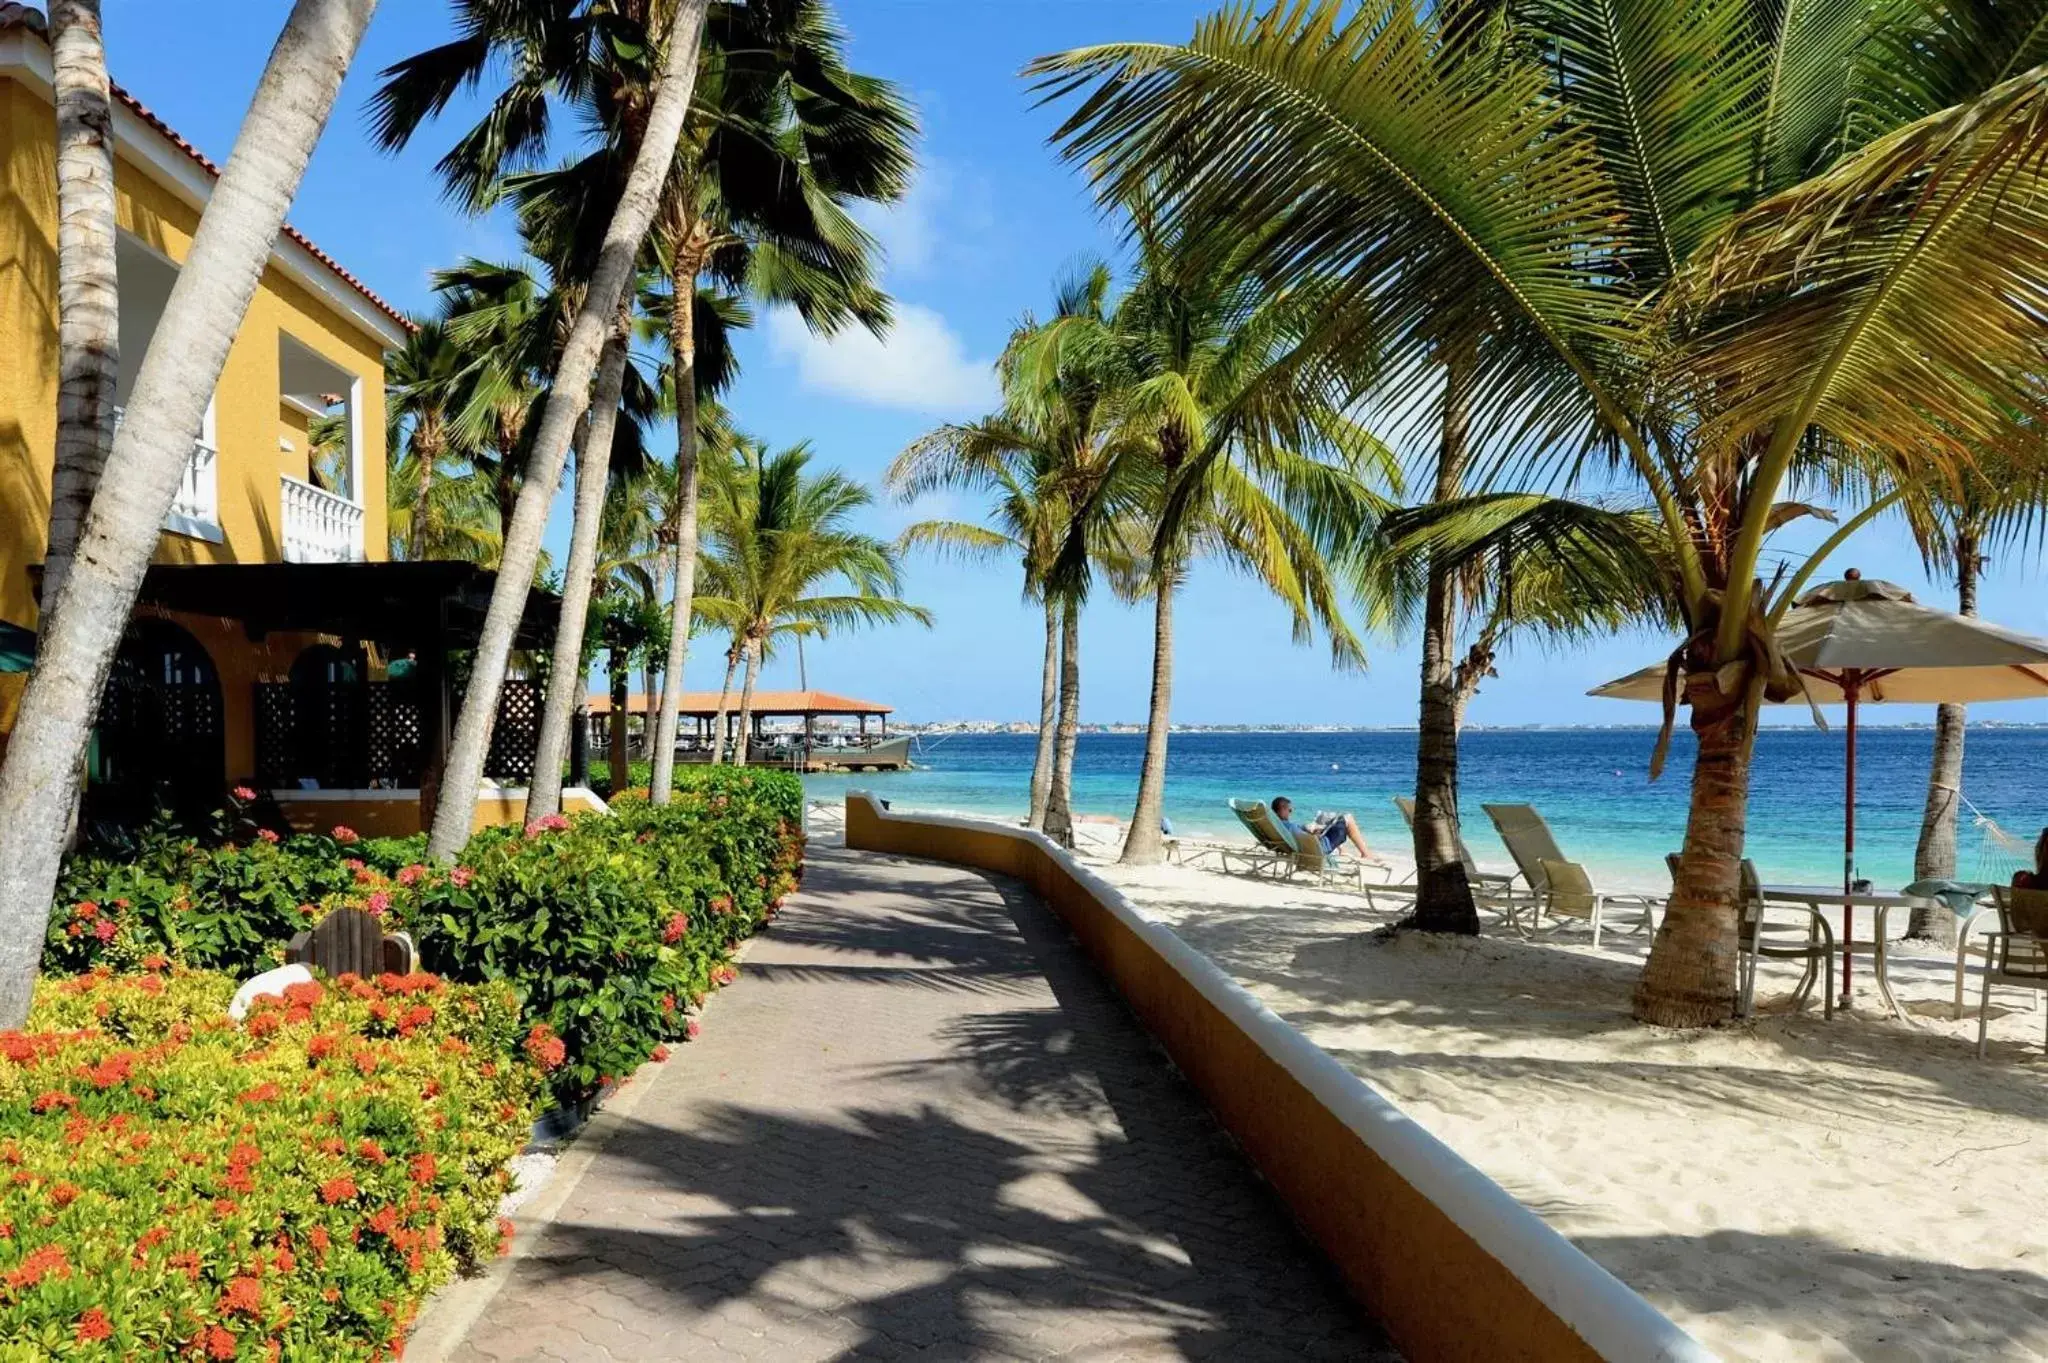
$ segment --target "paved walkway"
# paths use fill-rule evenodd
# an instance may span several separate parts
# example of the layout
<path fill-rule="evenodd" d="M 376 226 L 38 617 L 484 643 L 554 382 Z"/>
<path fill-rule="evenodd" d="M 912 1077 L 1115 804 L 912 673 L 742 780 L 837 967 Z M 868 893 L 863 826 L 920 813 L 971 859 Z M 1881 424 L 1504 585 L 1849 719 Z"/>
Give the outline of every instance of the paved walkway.
<path fill-rule="evenodd" d="M 1194 1098 L 1042 906 L 1008 885 L 968 871 L 814 847 L 806 887 L 750 953 L 739 984 L 714 1000 L 700 1038 L 671 1059 L 473 1329 L 457 1360 L 606 1360 L 1047 1359 L 1394 1360 L 1381 1334 L 1360 1316 Z"/>

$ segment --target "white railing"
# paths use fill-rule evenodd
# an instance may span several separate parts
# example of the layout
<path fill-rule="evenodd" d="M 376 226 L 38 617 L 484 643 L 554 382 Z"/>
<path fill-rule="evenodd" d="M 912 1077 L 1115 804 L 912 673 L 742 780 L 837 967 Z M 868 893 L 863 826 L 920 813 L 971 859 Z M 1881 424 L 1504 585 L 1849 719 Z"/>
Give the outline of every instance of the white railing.
<path fill-rule="evenodd" d="M 218 451 L 202 438 L 196 440 L 187 461 L 179 487 L 163 522 L 163 528 L 174 533 L 219 543 L 223 538 L 219 520 L 218 475 Z M 115 407 L 115 427 L 117 432 L 125 416 L 125 408 Z"/>
<path fill-rule="evenodd" d="M 289 476 L 280 478 L 284 561 L 301 563 L 362 561 L 365 513 L 361 504 Z"/>

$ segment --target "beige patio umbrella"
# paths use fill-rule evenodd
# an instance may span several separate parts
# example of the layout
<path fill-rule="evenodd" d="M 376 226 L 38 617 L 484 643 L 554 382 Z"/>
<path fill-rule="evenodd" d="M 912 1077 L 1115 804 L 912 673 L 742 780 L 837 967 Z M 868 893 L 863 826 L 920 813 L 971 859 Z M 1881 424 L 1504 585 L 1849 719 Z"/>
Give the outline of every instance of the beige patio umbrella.
<path fill-rule="evenodd" d="M 1852 569 L 1845 579 L 1810 591 L 1788 611 L 1775 633 L 1779 648 L 1804 680 L 1807 696 L 1794 696 L 1781 703 L 1843 704 L 1847 708 L 1844 855 L 1844 896 L 1853 890 L 1858 709 L 1864 703 L 1959 703 L 2048 698 L 2048 640 L 1920 604 L 1905 589 L 1888 582 L 1864 579 Z M 1667 668 L 1661 663 L 1591 690 L 1596 697 L 1662 702 Z M 1852 955 L 1843 953 L 1843 995 L 1849 995 Z M 1845 936 L 1853 921 L 1853 908 L 1845 904 Z"/>

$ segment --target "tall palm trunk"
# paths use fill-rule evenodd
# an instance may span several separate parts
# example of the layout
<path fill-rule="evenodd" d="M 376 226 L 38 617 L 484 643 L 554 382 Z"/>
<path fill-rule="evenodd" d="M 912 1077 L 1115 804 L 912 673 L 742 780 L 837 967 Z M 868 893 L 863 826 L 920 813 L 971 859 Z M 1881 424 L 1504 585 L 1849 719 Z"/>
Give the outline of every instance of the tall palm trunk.
<path fill-rule="evenodd" d="M 48 540 L 42 583 L 43 600 L 54 600 L 70 568 L 78 538 L 112 446 L 119 359 L 116 217 L 110 93 L 102 36 L 99 0 L 53 0 L 49 13 L 57 124 L 59 388 Z"/>
<path fill-rule="evenodd" d="M 1054 761 L 1055 728 L 1059 688 L 1060 611 L 1056 600 L 1050 597 L 1044 603 L 1045 640 L 1036 748 L 1031 778 L 1028 827 L 1041 830 L 1045 825 Z"/>
<path fill-rule="evenodd" d="M 1937 709 L 1928 790 L 1915 856 L 1915 879 L 1953 879 L 1957 874 L 1957 831 L 1966 734 L 1966 707 L 1961 704 L 1941 704 Z M 1957 531 L 1955 547 L 1959 613 L 1974 617 L 1977 613 L 1977 585 L 1981 569 L 1978 535 L 1967 525 Z M 1956 930 L 1953 915 L 1937 904 L 1912 909 L 1907 936 L 1952 945 Z"/>
<path fill-rule="evenodd" d="M 671 279 L 672 301 L 670 335 L 677 431 L 676 477 L 678 501 L 672 571 L 674 580 L 665 681 L 656 728 L 650 799 L 656 804 L 665 804 L 671 798 L 673 763 L 694 601 L 694 584 L 698 549 L 699 481 L 693 304 L 701 258 L 678 251 Z"/>
<path fill-rule="evenodd" d="M 415 429 L 413 442 L 419 462 L 419 484 L 415 497 L 406 555 L 411 562 L 425 559 L 431 530 L 431 498 L 437 463 L 444 445 L 444 439 L 437 421 L 423 423 L 428 429 Z"/>
<path fill-rule="evenodd" d="M 1120 860 L 1125 864 L 1155 864 L 1164 859 L 1163 802 L 1169 736 L 1173 658 L 1172 606 L 1178 583 L 1176 574 L 1170 571 L 1162 574 L 1155 592 L 1155 637 L 1147 731 L 1136 804 Z"/>
<path fill-rule="evenodd" d="M 1418 888 L 1411 926 L 1423 931 L 1476 935 L 1480 927 L 1471 888 L 1458 849 L 1458 733 L 1461 709 L 1454 656 L 1458 593 L 1451 569 L 1434 556 L 1428 568 L 1423 623 L 1413 844 Z M 1454 350 L 1446 362 L 1443 423 L 1433 496 L 1438 503 L 1458 497 L 1469 456 L 1470 404 L 1475 373 L 1474 355 L 1468 348 Z"/>
<path fill-rule="evenodd" d="M 608 343 L 597 376 L 591 410 L 578 455 L 571 538 L 526 811 L 528 820 L 560 812 L 563 768 L 573 716 L 584 695 L 583 636 L 594 580 L 612 447 L 627 363 L 626 317 L 622 309 L 621 326 Z"/>
<path fill-rule="evenodd" d="M 627 748 L 627 734 L 630 685 L 629 661 L 624 650 L 615 644 L 608 647 L 607 669 L 610 694 L 609 704 L 607 765 L 611 791 L 615 796 L 630 787 L 630 760 Z"/>
<path fill-rule="evenodd" d="M 727 664 L 715 714 L 711 742 L 710 761 L 714 766 L 724 762 L 729 699 L 731 694 L 734 676 L 740 660 L 741 644 L 736 638 L 727 651 Z"/>
<path fill-rule="evenodd" d="M 82 759 L 116 650 L 232 342 L 245 317 L 286 212 L 374 8 L 375 0 L 296 0 L 260 80 L 228 164 L 213 189 L 134 386 L 132 419 L 118 433 L 78 542 L 73 569 L 43 614 L 38 651 L 0 774 L 0 1027 L 19 1027 L 27 1015 Z"/>
<path fill-rule="evenodd" d="M 738 731 L 734 748 L 733 765 L 741 767 L 748 765 L 754 695 L 762 654 L 762 646 L 759 641 L 749 641 L 745 649 L 744 669 L 738 721 Z"/>
<path fill-rule="evenodd" d="M 708 0 L 680 0 L 670 26 L 666 66 L 657 84 L 648 123 L 557 366 L 511 524 L 506 527 L 499 571 L 474 655 L 471 675 L 447 760 L 428 845 L 431 858 L 451 860 L 469 837 L 490 736 L 513 642 L 530 590 L 551 500 L 573 430 L 587 404 L 598 357 L 659 204 L 661 186 L 668 177 L 695 81 L 698 49 Z"/>
<path fill-rule="evenodd" d="M 1693 670 L 1685 692 L 1697 745 L 1687 824 L 1671 900 L 1634 993 L 1632 1014 L 1640 1021 L 1671 1027 L 1700 1027 L 1732 1017 L 1736 1001 L 1739 864 L 1743 849 L 1754 733 L 1748 720 L 1762 700 L 1762 685 L 1753 681 L 1745 695 L 1731 698 L 1721 694 L 1708 661 L 1703 659 Z"/>
<path fill-rule="evenodd" d="M 1044 827 L 1045 834 L 1070 849 L 1075 843 L 1072 804 L 1072 774 L 1078 738 L 1078 716 L 1080 692 L 1079 652 L 1079 604 L 1069 599 L 1062 606 L 1059 706 L 1055 729 L 1054 759 Z"/>

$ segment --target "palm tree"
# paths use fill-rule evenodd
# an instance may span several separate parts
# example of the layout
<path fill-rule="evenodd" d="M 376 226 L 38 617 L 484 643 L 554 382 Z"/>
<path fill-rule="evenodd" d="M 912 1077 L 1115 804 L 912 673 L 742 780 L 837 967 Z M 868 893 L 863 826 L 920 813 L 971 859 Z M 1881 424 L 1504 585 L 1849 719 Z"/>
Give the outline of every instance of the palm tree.
<path fill-rule="evenodd" d="M 1071 774 L 1078 733 L 1079 681 L 1078 621 L 1096 567 L 1107 568 L 1117 584 L 1128 587 L 1137 559 L 1128 533 L 1132 514 L 1140 507 L 1142 461 L 1112 439 L 1106 397 L 1110 378 L 1097 347 L 1064 344 L 1080 323 L 1105 324 L 1112 277 L 1106 265 L 1091 263 L 1071 272 L 1057 284 L 1052 318 L 1043 325 L 1028 315 L 1015 330 L 998 365 L 1005 396 L 1004 410 L 971 423 L 942 425 L 913 443 L 895 459 L 884 478 L 904 502 L 944 489 L 992 496 L 992 527 L 955 522 L 923 522 L 904 533 L 903 546 L 982 556 L 1011 551 L 1022 561 L 1024 595 L 1044 610 L 1045 634 L 1038 741 L 1030 787 L 1030 825 L 1071 844 Z"/>
<path fill-rule="evenodd" d="M 538 559 L 549 506 L 574 430 L 586 411 L 600 354 L 660 204 L 692 97 L 708 0 L 678 0 L 657 42 L 653 25 L 638 25 L 638 50 L 659 56 L 660 70 L 631 146 L 620 159 L 631 168 L 604 202 L 614 205 L 547 390 L 549 395 L 532 442 L 531 463 L 505 530 L 501 561 L 447 760 L 429 840 L 429 853 L 442 860 L 454 856 L 469 834 L 489 736 L 513 641 Z M 529 59 L 567 32 L 577 31 L 615 52 L 628 46 L 605 28 L 612 16 L 600 7 L 489 4 L 465 0 L 461 14 L 481 22 L 457 42 L 426 52 L 390 70 L 377 98 L 375 122 L 386 146 L 401 146 L 459 90 L 507 55 Z M 469 190 L 472 204 L 488 203 L 511 164 L 501 138 L 507 126 L 494 118 L 511 100 L 531 116 L 519 128 L 524 141 L 514 155 L 535 155 L 546 146 L 546 103 L 555 87 L 553 69 L 534 85 L 531 61 L 514 64 L 511 87 L 497 100 L 484 142 L 467 137 L 441 163 L 452 188 Z M 567 79 L 576 80 L 577 53 L 554 51 L 551 59 L 569 58 Z"/>
<path fill-rule="evenodd" d="M 114 413 L 119 367 L 118 293 L 112 111 L 98 0 L 52 0 L 48 19 L 57 123 L 58 275 L 58 408 L 48 536 L 41 590 L 53 600 L 70 568 L 74 548 L 114 438 Z"/>
<path fill-rule="evenodd" d="M 1340 666 L 1362 664 L 1363 649 L 1342 616 L 1329 557 L 1359 538 L 1387 506 L 1362 477 L 1369 467 L 1398 487 L 1399 477 L 1391 453 L 1341 414 L 1349 395 L 1338 376 L 1300 358 L 1299 347 L 1317 318 L 1317 300 L 1307 293 L 1268 292 L 1240 270 L 1243 253 L 1197 251 L 1138 225 L 1143 273 L 1106 319 L 1080 312 L 1059 319 L 1026 342 L 1020 364 L 1034 371 L 1059 352 L 1106 375 L 1121 445 L 1144 464 L 1150 524 L 1144 575 L 1154 606 L 1154 653 L 1145 750 L 1132 822 L 1122 857 L 1126 863 L 1153 864 L 1163 857 L 1162 823 L 1173 661 L 1173 603 L 1195 559 L 1222 558 L 1264 584 L 1290 609 L 1298 642 L 1320 625 Z"/>
<path fill-rule="evenodd" d="M 753 447 L 745 471 L 719 489 L 723 504 L 712 524 L 704 568 L 707 589 L 704 613 L 732 628 L 727 690 L 734 665 L 744 667 L 734 762 L 745 766 L 754 688 L 761 665 L 775 639 L 798 635 L 824 637 L 837 630 L 911 621 L 929 626 L 930 612 L 900 599 L 901 581 L 895 549 L 888 543 L 850 528 L 854 515 L 873 502 L 870 491 L 837 472 L 807 473 L 812 456 L 806 443 L 771 454 Z"/>
<path fill-rule="evenodd" d="M 0 776 L 0 1027 L 20 1027 L 26 1020 L 86 743 L 113 660 L 229 348 L 247 313 L 274 241 L 374 7 L 374 0 L 295 0 L 256 89 L 227 165 L 213 187 L 174 291 L 142 362 L 129 404 L 133 417 L 117 433 L 63 589 L 45 602 L 37 660 L 24 691 Z"/>
<path fill-rule="evenodd" d="M 1961 487 L 1946 496 L 1911 498 L 1904 503 L 1906 518 L 1928 573 L 1945 575 L 1955 583 L 1959 614 L 1976 616 L 1978 585 L 1988 552 L 1999 548 L 2030 549 L 2038 537 L 2044 496 L 2041 471 L 2015 468 L 1992 456 L 1964 475 Z M 1957 840 L 1967 716 L 1964 704 L 1947 703 L 1937 706 L 1927 795 L 1914 858 L 1914 879 L 1954 879 L 1957 874 Z M 1953 945 L 1955 918 L 1944 910 L 1914 908 L 1906 935 Z"/>
<path fill-rule="evenodd" d="M 1060 135 L 1113 199 L 1139 203 L 1162 220 L 1236 238 L 1272 226 L 1252 264 L 1276 288 L 1307 282 L 1328 288 L 1331 350 L 1379 363 L 1393 392 L 1434 367 L 1447 374 L 1444 430 L 1481 430 L 1501 467 L 1615 467 L 1652 502 L 1689 636 L 1672 669 L 1698 741 L 1688 826 L 1671 904 L 1634 997 L 1639 1019 L 1697 1026 L 1731 1015 L 1735 989 L 1736 882 L 1757 707 L 1798 685 L 1773 646 L 1773 627 L 1808 574 L 1765 588 L 1756 569 L 1795 464 L 1854 469 L 1910 484 L 1950 478 L 1976 448 L 2032 449 L 2037 339 L 2030 280 L 2048 263 L 2048 234 L 2036 230 L 2048 76 L 2031 72 L 1987 86 L 2023 49 L 2033 21 L 2016 7 L 1981 7 L 1969 64 L 1909 32 L 1928 12 L 1909 0 L 1865 6 L 1598 4 L 1583 0 L 1433 6 L 1320 0 L 1256 16 L 1236 10 L 1204 22 L 1187 46 L 1114 45 L 1041 62 L 1051 93 L 1090 92 Z M 1882 101 L 1856 95 L 1885 81 L 1923 85 L 1965 102 L 1895 127 Z M 1873 512 L 1865 509 L 1822 546 L 1828 551 Z"/>

